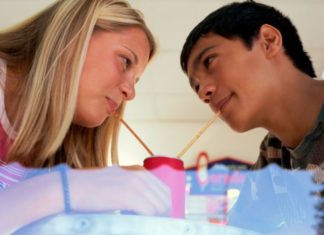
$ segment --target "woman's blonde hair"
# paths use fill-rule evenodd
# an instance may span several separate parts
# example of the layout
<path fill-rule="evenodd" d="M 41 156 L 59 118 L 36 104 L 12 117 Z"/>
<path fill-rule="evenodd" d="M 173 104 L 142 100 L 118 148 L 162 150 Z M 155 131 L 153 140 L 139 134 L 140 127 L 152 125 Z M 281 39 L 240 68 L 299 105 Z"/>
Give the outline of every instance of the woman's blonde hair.
<path fill-rule="evenodd" d="M 75 168 L 88 167 L 103 167 L 108 165 L 108 153 L 110 154 L 112 163 L 118 163 L 117 142 L 120 123 L 117 118 L 109 117 L 101 126 L 94 128 L 86 128 L 72 124 L 76 104 L 79 81 L 90 38 L 94 30 L 118 31 L 130 27 L 138 27 L 146 33 L 150 46 L 150 60 L 155 53 L 156 45 L 153 36 L 144 21 L 142 14 L 137 10 L 132 8 L 127 2 L 120 0 L 59 0 L 38 14 L 9 30 L 0 32 L 0 57 L 6 60 L 8 68 L 18 74 L 23 74 L 25 79 L 19 81 L 19 88 L 20 101 L 18 118 L 20 117 L 17 134 L 7 156 L 7 161 L 17 161 L 26 166 L 35 167 L 49 167 L 64 162 Z M 125 104 L 122 104 L 116 113 L 122 117 Z"/>

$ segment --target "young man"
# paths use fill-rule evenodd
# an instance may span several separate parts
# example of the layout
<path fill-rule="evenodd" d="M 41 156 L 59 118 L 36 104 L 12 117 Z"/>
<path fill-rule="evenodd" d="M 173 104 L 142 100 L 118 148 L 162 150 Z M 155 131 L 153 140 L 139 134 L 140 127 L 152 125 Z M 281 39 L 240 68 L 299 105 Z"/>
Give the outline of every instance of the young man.
<path fill-rule="evenodd" d="M 221 118 L 233 129 L 239 132 L 244 132 L 257 127 L 263 127 L 269 131 L 262 143 L 259 157 L 253 169 L 261 168 L 271 163 L 276 163 L 285 168 L 292 169 L 315 169 L 324 161 L 324 82 L 312 78 L 316 77 L 310 58 L 304 50 L 296 28 L 289 19 L 273 7 L 251 1 L 246 1 L 241 3 L 233 3 L 225 6 L 211 13 L 191 31 L 183 47 L 181 55 L 181 65 L 184 72 L 188 75 L 190 84 L 201 100 L 209 105 L 215 113 L 221 111 Z"/>

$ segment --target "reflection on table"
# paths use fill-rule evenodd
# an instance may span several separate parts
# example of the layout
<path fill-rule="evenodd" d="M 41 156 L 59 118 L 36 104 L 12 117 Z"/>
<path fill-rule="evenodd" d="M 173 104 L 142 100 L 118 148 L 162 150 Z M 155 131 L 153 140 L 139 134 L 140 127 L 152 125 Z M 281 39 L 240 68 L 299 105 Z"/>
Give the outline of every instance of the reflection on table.
<path fill-rule="evenodd" d="M 321 212 L 316 209 L 322 199 L 315 195 L 323 189 L 323 184 L 315 183 L 313 178 L 317 178 L 315 181 L 323 182 L 324 176 L 323 172 L 320 168 L 315 171 L 305 171 L 301 170 L 295 171 L 283 169 L 274 164 L 263 169 L 254 171 L 245 170 L 245 171 L 232 170 L 223 165 L 215 165 L 203 174 L 195 171 L 187 172 L 187 181 L 186 218 L 193 220 L 204 220 L 214 223 L 230 225 L 234 227 L 242 228 L 264 234 L 307 234 L 316 234 L 317 227 L 319 223 L 318 216 Z"/>
<path fill-rule="evenodd" d="M 26 235 L 33 234 L 103 234 L 120 235 L 124 234 L 131 235 L 151 235 L 168 234 L 175 235 L 188 234 L 207 235 L 212 234 L 249 235 L 261 234 L 282 235 L 286 234 L 303 235 L 315 235 L 318 230 L 318 216 L 321 212 L 315 208 L 323 201 L 317 194 L 323 189 L 323 185 L 314 182 L 314 178 L 318 181 L 323 182 L 323 171 L 290 171 L 282 169 L 275 165 L 271 165 L 261 170 L 253 171 L 234 171 L 222 166 L 209 169 L 199 190 L 194 180 L 195 172 L 187 172 L 186 199 L 186 219 L 178 219 L 163 217 L 153 217 L 137 215 L 111 214 L 63 214 L 43 219 L 19 229 L 15 234 L 22 234 Z M 316 172 L 318 177 L 313 177 Z"/>
<path fill-rule="evenodd" d="M 25 227 L 16 232 L 15 235 L 27 235 L 48 234 L 67 235 L 80 234 L 95 235 L 99 234 L 118 235 L 199 235 L 220 234 L 225 235 L 257 235 L 257 233 L 243 229 L 227 226 L 218 225 L 205 222 L 198 222 L 181 219 L 176 219 L 160 217 L 154 217 L 134 215 L 93 214 L 73 214 L 71 215 L 60 215 L 48 218 Z"/>

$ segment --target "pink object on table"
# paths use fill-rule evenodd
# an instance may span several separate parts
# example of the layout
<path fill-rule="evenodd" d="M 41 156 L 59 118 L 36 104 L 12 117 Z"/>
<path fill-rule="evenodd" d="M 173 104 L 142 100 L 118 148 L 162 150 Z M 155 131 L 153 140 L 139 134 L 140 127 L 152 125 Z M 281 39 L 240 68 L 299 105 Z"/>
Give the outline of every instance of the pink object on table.
<path fill-rule="evenodd" d="M 155 156 L 144 159 L 144 167 L 157 177 L 167 185 L 168 185 L 171 191 L 172 197 L 172 209 L 169 216 L 176 218 L 184 218 L 185 212 L 185 173 L 184 168 L 183 161 L 177 158 L 174 158 L 162 156 Z"/>

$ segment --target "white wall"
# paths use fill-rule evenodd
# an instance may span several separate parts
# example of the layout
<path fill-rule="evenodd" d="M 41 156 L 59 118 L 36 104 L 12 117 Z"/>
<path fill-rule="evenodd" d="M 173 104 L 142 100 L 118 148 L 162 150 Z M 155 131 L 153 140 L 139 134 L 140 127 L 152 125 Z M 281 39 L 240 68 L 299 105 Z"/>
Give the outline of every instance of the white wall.
<path fill-rule="evenodd" d="M 258 129 L 245 133 L 240 134 L 233 131 L 221 121 L 216 121 L 197 141 L 188 151 L 183 158 L 186 166 L 194 166 L 196 159 L 195 159 L 199 152 L 203 151 L 207 152 L 211 160 L 224 156 L 234 156 L 246 161 L 254 162 L 258 155 L 259 144 L 265 134 L 264 129 Z M 180 152 L 201 128 L 206 123 L 190 122 L 151 122 L 129 122 L 129 125 L 135 130 L 145 143 L 156 155 L 171 156 L 176 157 Z M 130 164 L 141 164 L 144 158 L 149 155 L 146 151 L 127 130 L 123 126 L 121 134 L 122 138 L 120 143 L 121 159 L 121 163 Z"/>

